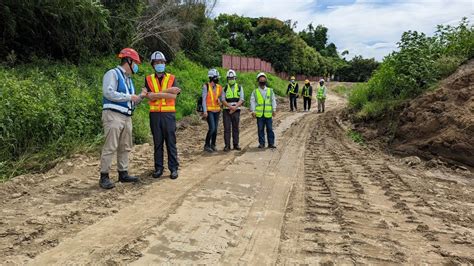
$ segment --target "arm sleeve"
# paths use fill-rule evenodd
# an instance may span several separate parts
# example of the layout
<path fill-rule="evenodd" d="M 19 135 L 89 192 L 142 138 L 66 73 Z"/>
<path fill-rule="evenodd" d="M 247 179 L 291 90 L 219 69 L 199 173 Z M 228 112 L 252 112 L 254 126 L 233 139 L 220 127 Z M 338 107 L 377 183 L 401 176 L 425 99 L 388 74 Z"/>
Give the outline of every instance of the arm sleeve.
<path fill-rule="evenodd" d="M 273 112 L 275 112 L 277 107 L 276 99 L 275 94 L 273 88 L 272 90 L 271 96 L 272 98 L 272 104 Z"/>
<path fill-rule="evenodd" d="M 251 95 L 250 100 L 250 108 L 251 112 L 255 112 L 256 103 L 255 100 L 255 90 L 254 90 Z"/>
<path fill-rule="evenodd" d="M 145 83 L 145 88 L 146 88 L 148 92 L 152 92 L 152 91 L 148 84 L 146 77 L 145 76 L 145 81 L 144 85 Z"/>
<path fill-rule="evenodd" d="M 117 89 L 118 83 L 118 79 L 116 75 L 115 70 L 110 70 L 104 75 L 103 80 L 103 96 L 107 99 L 113 102 L 127 102 L 131 100 L 131 95 L 130 95 L 123 93 L 118 92 Z"/>
<path fill-rule="evenodd" d="M 225 102 L 226 100 L 225 86 L 224 88 L 223 86 L 222 90 L 220 98 L 221 98 L 221 102 Z"/>
<path fill-rule="evenodd" d="M 206 100 L 207 96 L 207 86 L 205 85 L 203 85 L 202 90 L 202 100 L 203 112 L 207 112 Z"/>
<path fill-rule="evenodd" d="M 240 88 L 240 101 L 245 102 L 245 99 L 244 90 L 242 86 L 240 86 L 239 90 Z"/>

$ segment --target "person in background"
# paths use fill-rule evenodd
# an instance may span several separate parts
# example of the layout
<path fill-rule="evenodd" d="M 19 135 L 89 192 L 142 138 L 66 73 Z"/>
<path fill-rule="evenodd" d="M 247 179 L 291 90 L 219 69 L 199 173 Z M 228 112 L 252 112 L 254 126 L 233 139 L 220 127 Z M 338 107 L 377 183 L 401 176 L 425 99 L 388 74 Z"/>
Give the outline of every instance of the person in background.
<path fill-rule="evenodd" d="M 237 75 L 234 70 L 230 69 L 227 73 L 227 84 L 222 92 L 221 100 L 223 104 L 224 109 L 223 113 L 224 135 L 224 140 L 225 144 L 224 151 L 230 151 L 230 136 L 232 131 L 233 146 L 234 150 L 241 150 L 239 143 L 239 134 L 240 112 L 241 112 L 240 108 L 244 102 L 244 91 L 242 86 L 236 82 Z"/>
<path fill-rule="evenodd" d="M 318 113 L 324 112 L 325 110 L 325 105 L 326 93 L 327 89 L 326 88 L 324 79 L 321 79 L 319 82 L 319 86 L 317 92 L 318 109 Z"/>
<path fill-rule="evenodd" d="M 265 73 L 262 72 L 257 75 L 258 87 L 252 92 L 250 100 L 250 109 L 254 118 L 255 116 L 257 120 L 259 148 L 261 149 L 265 148 L 265 127 L 267 133 L 268 147 L 272 149 L 276 148 L 275 143 L 275 135 L 273 131 L 272 124 L 272 119 L 275 114 L 277 105 L 276 104 L 276 99 L 274 91 L 272 88 L 267 87 L 267 77 Z"/>
<path fill-rule="evenodd" d="M 210 153 L 217 151 L 216 144 L 218 122 L 221 109 L 221 101 L 220 99 L 222 91 L 222 87 L 219 83 L 220 73 L 215 69 L 209 69 L 208 74 L 209 82 L 203 85 L 202 90 L 202 97 L 203 117 L 207 119 L 208 125 L 208 131 L 206 137 L 205 143 L 204 150 Z"/>
<path fill-rule="evenodd" d="M 305 80 L 305 85 L 303 86 L 301 94 L 302 94 L 304 103 L 304 110 L 305 112 L 310 111 L 311 105 L 311 101 L 313 89 L 308 79 Z"/>
<path fill-rule="evenodd" d="M 290 107 L 290 112 L 297 111 L 297 102 L 299 86 L 297 82 L 296 81 L 294 76 L 291 76 L 290 78 L 290 82 L 287 89 L 287 93 L 285 94 L 289 95 Z"/>

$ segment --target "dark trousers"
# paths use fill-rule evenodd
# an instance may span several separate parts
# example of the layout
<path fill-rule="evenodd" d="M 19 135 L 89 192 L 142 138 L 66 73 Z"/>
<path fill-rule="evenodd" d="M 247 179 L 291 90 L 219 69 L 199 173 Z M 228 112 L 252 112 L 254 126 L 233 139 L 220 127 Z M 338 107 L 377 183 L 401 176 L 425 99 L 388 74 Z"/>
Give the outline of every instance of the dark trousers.
<path fill-rule="evenodd" d="M 274 145 L 275 143 L 275 136 L 272 127 L 272 118 L 268 118 L 260 117 L 262 118 L 257 118 L 258 134 L 259 144 L 264 145 L 265 145 L 265 127 L 266 129 L 268 144 L 270 145 Z"/>
<path fill-rule="evenodd" d="M 178 156 L 176 144 L 176 120 L 175 113 L 170 113 L 150 112 L 150 126 L 153 137 L 154 145 L 154 156 L 155 170 L 158 171 L 163 169 L 163 160 L 164 156 L 163 145 L 166 142 L 167 153 L 168 157 L 168 167 L 170 171 L 178 170 L 179 165 L 178 160 Z"/>
<path fill-rule="evenodd" d="M 293 110 L 297 111 L 297 95 L 295 94 L 291 94 L 290 92 L 290 110 L 293 111 Z"/>
<path fill-rule="evenodd" d="M 205 147 L 215 147 L 216 145 L 217 131 L 220 112 L 208 112 L 207 120 L 208 124 L 208 131 L 206 137 Z"/>
<path fill-rule="evenodd" d="M 239 130 L 240 114 L 240 110 L 235 111 L 234 113 L 230 114 L 230 110 L 226 109 L 223 113 L 224 133 L 224 139 L 225 145 L 226 147 L 230 147 L 230 141 L 231 133 L 232 131 L 233 146 L 235 147 L 239 146 Z"/>
<path fill-rule="evenodd" d="M 304 110 L 310 110 L 311 106 L 311 97 L 305 97 L 303 98 L 304 102 Z"/>

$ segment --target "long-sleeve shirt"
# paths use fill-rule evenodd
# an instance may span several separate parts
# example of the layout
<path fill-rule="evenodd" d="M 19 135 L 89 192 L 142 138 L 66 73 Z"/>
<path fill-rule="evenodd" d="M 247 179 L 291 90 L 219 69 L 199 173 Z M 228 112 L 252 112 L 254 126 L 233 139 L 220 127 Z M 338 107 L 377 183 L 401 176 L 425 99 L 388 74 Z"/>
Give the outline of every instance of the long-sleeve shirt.
<path fill-rule="evenodd" d="M 299 86 L 297 82 L 295 85 L 294 94 L 298 94 Z M 289 94 L 292 87 L 293 83 L 290 83 L 288 86 L 286 94 Z"/>
<path fill-rule="evenodd" d="M 207 112 L 207 100 L 206 102 L 208 91 L 208 83 L 205 83 L 202 87 L 202 100 L 203 112 Z M 212 88 L 214 96 L 215 95 L 217 95 L 217 88 L 215 83 Z M 220 102 L 220 98 L 218 95 L 217 97 Z"/>
<path fill-rule="evenodd" d="M 116 72 L 113 68 L 104 74 L 103 81 L 103 96 L 107 99 L 113 102 L 126 102 L 131 101 L 132 94 L 122 93 L 117 91 L 118 85 L 118 77 Z M 131 81 L 131 77 L 127 74 L 125 70 L 122 66 L 116 67 L 124 74 L 126 85 L 130 87 Z M 138 101 L 135 105 L 139 103 Z M 142 100 L 140 97 L 140 101 Z"/>
<path fill-rule="evenodd" d="M 240 96 L 239 102 L 240 101 L 244 102 L 245 100 L 244 95 L 244 91 L 242 86 L 237 84 L 232 85 L 234 86 L 230 86 L 230 89 L 234 90 L 235 86 L 239 86 Z M 227 86 L 223 87 L 221 95 L 221 102 L 225 102 L 226 100 L 226 90 Z M 233 106 L 237 105 L 237 103 L 228 103 Z M 240 110 L 240 107 L 239 108 Z"/>
<path fill-rule="evenodd" d="M 256 107 L 257 103 L 256 99 L 255 90 L 254 90 L 251 95 L 250 102 L 250 108 L 251 112 L 255 112 Z M 277 104 L 276 103 L 276 98 L 274 93 L 272 93 L 271 96 L 272 107 L 273 111 L 276 111 Z M 259 87 L 258 90 L 260 90 L 261 95 L 265 98 L 266 97 L 268 88 L 266 87 L 263 88 L 263 89 Z"/>
<path fill-rule="evenodd" d="M 313 91 L 313 90 L 312 86 L 303 86 L 302 91 L 302 95 L 305 96 L 305 92 L 308 91 L 309 98 L 310 96 L 311 98 Z"/>

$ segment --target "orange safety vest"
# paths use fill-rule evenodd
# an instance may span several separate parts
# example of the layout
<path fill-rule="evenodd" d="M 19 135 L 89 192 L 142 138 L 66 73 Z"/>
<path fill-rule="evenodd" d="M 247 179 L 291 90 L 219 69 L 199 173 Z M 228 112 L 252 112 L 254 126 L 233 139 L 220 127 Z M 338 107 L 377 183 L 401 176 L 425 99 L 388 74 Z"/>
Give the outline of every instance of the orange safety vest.
<path fill-rule="evenodd" d="M 172 87 L 176 76 L 166 73 L 163 78 L 161 84 L 158 83 L 158 77 L 154 74 L 147 76 L 146 79 L 148 86 L 153 93 L 159 93 L 163 91 L 163 88 L 167 89 Z M 159 99 L 154 101 L 149 101 L 150 108 L 150 112 L 176 112 L 175 105 L 175 99 Z"/>
<path fill-rule="evenodd" d="M 208 83 L 208 91 L 207 95 L 206 102 L 207 111 L 215 112 L 219 112 L 221 109 L 219 104 L 218 99 L 221 95 L 222 90 L 222 86 L 218 84 L 216 84 L 216 94 L 213 93 L 213 91 L 212 87 L 210 83 Z"/>

